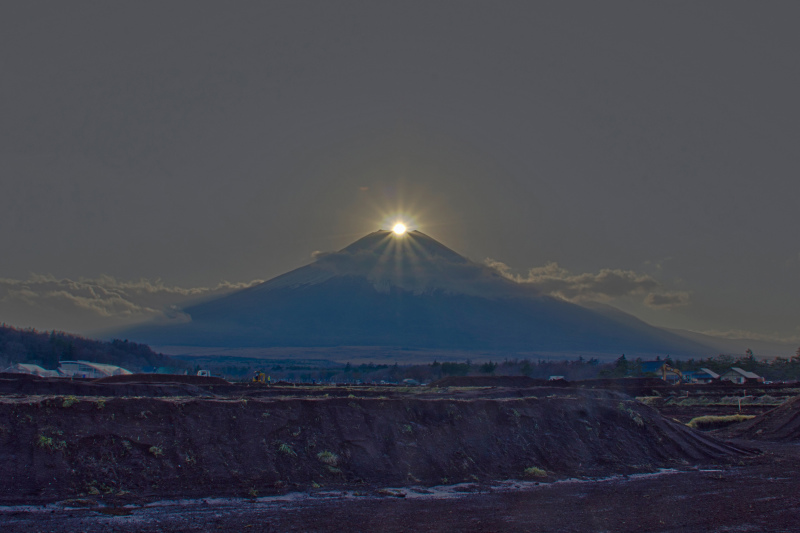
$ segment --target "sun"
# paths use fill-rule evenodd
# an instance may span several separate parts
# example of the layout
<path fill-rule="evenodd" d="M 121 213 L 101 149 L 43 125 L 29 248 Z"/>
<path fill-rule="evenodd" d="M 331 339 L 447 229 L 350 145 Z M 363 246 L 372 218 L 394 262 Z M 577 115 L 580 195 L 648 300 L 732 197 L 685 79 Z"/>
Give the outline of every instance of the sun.
<path fill-rule="evenodd" d="M 405 225 L 401 223 L 396 223 L 392 229 L 395 234 L 400 235 L 404 234 L 407 230 L 407 229 Z"/>

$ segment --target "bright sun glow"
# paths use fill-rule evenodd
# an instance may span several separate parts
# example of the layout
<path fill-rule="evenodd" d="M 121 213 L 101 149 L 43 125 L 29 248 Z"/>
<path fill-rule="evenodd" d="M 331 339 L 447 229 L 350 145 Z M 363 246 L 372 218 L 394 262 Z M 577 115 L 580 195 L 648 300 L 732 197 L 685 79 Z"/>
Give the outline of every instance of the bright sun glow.
<path fill-rule="evenodd" d="M 401 223 L 397 223 L 393 228 L 394 233 L 398 235 L 401 235 L 406 232 L 407 229 L 405 225 Z"/>

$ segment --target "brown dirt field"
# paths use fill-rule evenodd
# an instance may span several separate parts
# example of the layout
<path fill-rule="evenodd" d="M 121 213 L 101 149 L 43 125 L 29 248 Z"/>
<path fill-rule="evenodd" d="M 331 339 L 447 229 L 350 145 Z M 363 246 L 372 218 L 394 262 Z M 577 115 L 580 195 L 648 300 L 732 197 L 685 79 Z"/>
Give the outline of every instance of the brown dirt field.
<path fill-rule="evenodd" d="M 546 380 L 538 380 L 525 376 L 449 376 L 433 382 L 428 386 L 433 387 L 510 387 L 525 388 L 539 386 L 554 386 L 554 382 L 550 382 Z"/>
<path fill-rule="evenodd" d="M 28 380 L 38 380 L 43 379 L 36 375 L 30 374 L 10 373 L 4 372 L 0 372 L 0 379 Z"/>
<path fill-rule="evenodd" d="M 482 398 L 473 393 L 467 399 L 402 397 L 304 398 L 98 398 L 59 396 L 7 396 L 0 401 L 0 480 L 0 504 L 21 504 L 91 497 L 113 503 L 164 498 L 274 494 L 321 485 L 336 487 L 484 482 L 525 477 L 527 467 L 543 468 L 546 480 L 576 476 L 600 476 L 616 473 L 651 472 L 658 468 L 694 464 L 726 464 L 751 455 L 747 448 L 728 444 L 666 419 L 653 409 L 612 391 L 527 388 L 525 397 Z"/>
<path fill-rule="evenodd" d="M 277 498 L 153 502 L 147 506 L 99 507 L 92 501 L 74 501 L 43 507 L 0 507 L 0 518 L 4 533 L 27 533 L 31 531 L 103 533 L 107 531 L 153 533 L 223 531 L 287 532 L 394 532 L 417 531 L 444 532 L 576 532 L 596 531 L 633 532 L 795 532 L 800 521 L 800 495 L 795 486 L 800 470 L 800 446 L 745 442 L 742 446 L 760 445 L 766 451 L 762 455 L 744 459 L 738 465 L 711 468 L 690 468 L 662 475 L 622 477 L 574 482 L 529 484 L 509 490 L 495 490 L 489 485 L 453 487 L 444 496 L 436 487 L 428 494 L 416 489 L 331 492 L 325 487 Z"/>
<path fill-rule="evenodd" d="M 74 380 L 67 378 L 38 378 L 34 379 L 16 378 L 0 379 L 0 397 L 9 395 L 24 396 L 47 395 L 62 395 L 108 397 L 136 397 L 203 396 L 209 394 L 208 390 L 194 385 L 183 383 L 134 383 L 118 384 L 98 383 L 92 380 Z"/>
<path fill-rule="evenodd" d="M 93 380 L 94 383 L 103 384 L 142 383 L 180 383 L 198 385 L 230 385 L 231 383 L 219 377 L 211 377 L 191 375 L 159 374 L 132 374 L 126 375 L 110 376 Z"/>
<path fill-rule="evenodd" d="M 717 431 L 716 434 L 728 438 L 742 438 L 783 442 L 800 442 L 800 396 L 799 396 L 748 421 Z"/>
<path fill-rule="evenodd" d="M 750 421 L 710 433 L 696 432 L 670 419 L 728 413 L 737 406 L 659 406 L 661 413 L 623 394 L 669 397 L 746 394 L 789 395 L 791 387 L 691 386 L 672 387 L 642 380 L 607 380 L 532 388 L 511 382 L 433 387 L 370 387 L 272 386 L 248 383 L 109 382 L 0 376 L 0 480 L 0 530 L 5 531 L 392 531 L 796 531 L 800 513 L 796 480 L 800 475 L 800 403 L 795 399 Z M 533 466 L 544 469 L 546 477 L 526 477 L 525 469 Z M 661 468 L 675 468 L 671 474 L 638 476 Z M 497 480 L 526 480 L 511 490 Z M 769 409 L 751 404 L 742 411 Z M 462 483 L 444 490 L 436 485 Z M 753 440 L 722 440 L 743 436 Z"/>

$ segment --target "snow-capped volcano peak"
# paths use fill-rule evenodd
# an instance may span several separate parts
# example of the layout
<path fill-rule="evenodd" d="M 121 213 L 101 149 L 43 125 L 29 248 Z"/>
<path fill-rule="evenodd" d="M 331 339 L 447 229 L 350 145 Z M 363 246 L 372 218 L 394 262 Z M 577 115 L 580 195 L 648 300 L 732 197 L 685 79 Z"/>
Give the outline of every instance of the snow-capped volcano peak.
<path fill-rule="evenodd" d="M 366 279 L 378 290 L 384 292 L 394 287 L 420 294 L 438 289 L 449 293 L 491 297 L 519 295 L 520 287 L 488 267 L 469 260 L 420 231 L 412 231 L 398 235 L 393 231 L 380 230 L 369 234 L 337 252 L 317 254 L 315 262 L 268 281 L 252 289 L 259 291 L 316 284 L 338 277 L 349 277 Z"/>
<path fill-rule="evenodd" d="M 230 346 L 402 346 L 443 349 L 570 352 L 576 351 L 619 353 L 701 353 L 701 346 L 646 324 L 621 319 L 539 294 L 529 285 L 508 280 L 494 270 L 463 257 L 419 231 L 400 233 L 376 231 L 335 252 L 317 255 L 314 262 L 253 287 L 186 308 L 184 313 L 190 320 L 175 324 L 144 326 L 127 331 L 126 336 L 161 345 Z"/>
<path fill-rule="evenodd" d="M 338 252 L 353 254 L 365 252 L 382 256 L 401 256 L 411 258 L 417 257 L 421 259 L 426 258 L 441 257 L 453 262 L 468 262 L 469 260 L 425 234 L 417 230 L 407 232 L 400 234 L 386 230 L 378 230 L 359 239 Z"/>

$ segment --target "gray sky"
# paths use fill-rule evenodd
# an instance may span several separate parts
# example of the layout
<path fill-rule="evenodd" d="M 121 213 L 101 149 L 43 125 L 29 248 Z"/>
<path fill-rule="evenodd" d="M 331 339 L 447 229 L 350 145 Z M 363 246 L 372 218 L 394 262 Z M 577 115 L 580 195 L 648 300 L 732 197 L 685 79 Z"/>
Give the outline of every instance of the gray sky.
<path fill-rule="evenodd" d="M 577 282 L 602 278 L 604 269 L 630 279 L 653 279 L 660 292 L 620 291 L 595 296 L 659 325 L 703 331 L 739 331 L 800 342 L 800 178 L 800 85 L 798 4 L 793 2 L 457 2 L 8 2 L 0 10 L 0 182 L 0 319 L 15 325 L 83 331 L 140 316 L 125 303 L 157 311 L 169 298 L 143 302 L 130 294 L 198 295 L 272 277 L 308 262 L 313 251 L 338 249 L 374 229 L 400 208 L 414 216 L 417 228 L 476 261 L 501 261 L 517 279 Z"/>

